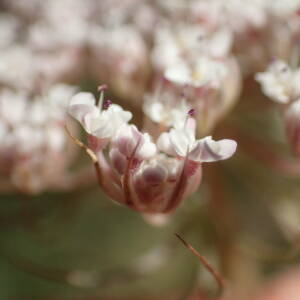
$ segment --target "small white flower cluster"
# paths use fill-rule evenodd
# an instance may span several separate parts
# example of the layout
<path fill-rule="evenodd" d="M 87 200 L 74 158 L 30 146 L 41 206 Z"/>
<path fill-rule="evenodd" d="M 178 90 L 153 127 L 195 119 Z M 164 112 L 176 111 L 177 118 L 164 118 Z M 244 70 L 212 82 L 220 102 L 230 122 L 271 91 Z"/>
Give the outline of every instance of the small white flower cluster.
<path fill-rule="evenodd" d="M 28 193 L 37 193 L 47 188 L 55 187 L 55 184 L 63 180 L 65 173 L 65 169 L 69 162 L 68 156 L 64 153 L 67 149 L 67 141 L 64 131 L 64 125 L 67 119 L 65 108 L 71 96 L 75 93 L 75 89 L 70 86 L 60 84 L 52 86 L 43 96 L 37 96 L 33 98 L 24 92 L 19 92 L 9 89 L 3 89 L 0 93 L 0 142 L 1 146 L 0 153 L 0 168 L 1 180 L 6 180 L 18 190 Z"/>
<path fill-rule="evenodd" d="M 187 5 L 185 0 L 180 1 L 164 1 L 163 5 L 168 4 L 167 8 L 170 13 L 174 15 L 175 10 L 177 18 L 183 18 L 188 15 L 190 21 L 197 23 L 199 26 L 208 30 L 215 30 L 220 28 L 229 30 L 233 38 L 233 52 L 239 59 L 242 64 L 243 72 L 247 74 L 251 73 L 260 69 L 266 65 L 271 57 L 278 56 L 286 58 L 290 55 L 295 40 L 299 34 L 300 29 L 299 18 L 299 12 L 300 4 L 299 0 L 290 0 L 286 1 L 276 0 L 255 0 L 251 1 L 235 0 L 213 0 L 205 1 L 191 0 Z"/>
<path fill-rule="evenodd" d="M 299 86 L 300 78 L 300 68 L 294 70 L 284 61 L 280 60 L 276 60 L 271 64 L 265 72 L 256 74 L 256 80 L 261 84 L 264 94 L 274 101 L 280 103 L 285 103 L 285 104 L 300 100 L 300 84 Z"/>
<path fill-rule="evenodd" d="M 164 132 L 160 135 L 155 143 L 149 134 L 140 132 L 137 127 L 128 123 L 132 116 L 130 112 L 124 110 L 119 106 L 108 101 L 103 103 L 103 90 L 98 104 L 92 93 L 79 93 L 72 98 L 69 107 L 69 113 L 80 122 L 88 135 L 89 147 L 96 154 L 99 166 L 99 182 L 108 195 L 115 200 L 136 210 L 148 213 L 168 213 L 174 210 L 180 202 L 196 190 L 200 183 L 202 174 L 201 167 L 202 162 L 211 162 L 226 159 L 232 156 L 236 150 L 236 141 L 230 140 L 214 141 L 210 136 L 196 141 L 195 136 L 196 121 L 192 118 L 194 110 L 185 111 L 186 118 L 184 123 L 180 122 L 175 124 L 168 132 Z"/>
<path fill-rule="evenodd" d="M 265 72 L 256 74 L 256 80 L 260 83 L 264 94 L 274 101 L 282 105 L 282 110 L 284 115 L 287 134 L 294 153 L 295 155 L 300 156 L 300 81 L 300 68 L 292 69 L 285 61 L 279 60 L 275 60 L 268 68 Z"/>
<path fill-rule="evenodd" d="M 162 71 L 167 79 L 176 84 L 182 85 L 189 85 L 198 88 L 209 84 L 216 88 L 219 87 L 227 72 L 227 66 L 222 59 L 226 58 L 230 52 L 232 40 L 230 31 L 222 30 L 211 33 L 207 32 L 204 28 L 198 25 L 194 25 L 178 24 L 174 29 L 174 24 L 169 24 L 163 28 L 159 28 L 155 36 L 155 46 L 153 50 L 152 57 L 154 65 L 157 69 Z"/>

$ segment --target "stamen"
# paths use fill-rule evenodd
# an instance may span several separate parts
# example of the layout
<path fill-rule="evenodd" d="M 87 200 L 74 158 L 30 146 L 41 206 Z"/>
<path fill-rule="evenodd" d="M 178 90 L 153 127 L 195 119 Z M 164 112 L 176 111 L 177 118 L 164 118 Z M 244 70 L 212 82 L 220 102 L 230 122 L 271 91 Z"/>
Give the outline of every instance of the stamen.
<path fill-rule="evenodd" d="M 105 84 L 98 86 L 98 92 L 100 92 L 100 95 L 98 101 L 97 100 L 96 104 L 100 109 L 102 109 L 104 98 L 104 91 L 109 87 Z"/>
<path fill-rule="evenodd" d="M 196 110 L 192 108 L 192 109 L 189 110 L 188 113 L 189 116 L 192 117 L 195 115 L 196 111 Z"/>
<path fill-rule="evenodd" d="M 184 124 L 184 128 L 186 128 L 187 124 L 188 121 L 190 117 L 194 117 L 195 113 L 196 113 L 195 108 L 194 110 L 193 108 L 189 110 L 186 117 Z"/>
<path fill-rule="evenodd" d="M 100 92 L 106 90 L 108 88 L 107 84 L 103 84 L 99 86 L 98 87 L 98 92 Z"/>
<path fill-rule="evenodd" d="M 112 105 L 112 101 L 111 100 L 107 100 L 104 102 L 103 109 L 107 110 L 105 109 L 107 109 Z"/>

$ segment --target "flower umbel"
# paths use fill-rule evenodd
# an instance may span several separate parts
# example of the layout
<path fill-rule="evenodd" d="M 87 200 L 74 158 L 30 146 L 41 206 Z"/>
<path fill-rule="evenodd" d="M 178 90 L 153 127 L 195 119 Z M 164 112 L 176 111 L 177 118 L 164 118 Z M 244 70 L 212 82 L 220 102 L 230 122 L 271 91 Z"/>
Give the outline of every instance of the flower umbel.
<path fill-rule="evenodd" d="M 82 124 L 88 134 L 99 139 L 107 140 L 101 147 L 91 147 L 95 153 L 92 157 L 95 163 L 100 185 L 111 198 L 136 210 L 146 213 L 168 213 L 174 210 L 180 203 L 197 189 L 201 181 L 202 175 L 201 162 L 211 162 L 226 159 L 233 155 L 236 150 L 236 142 L 231 140 L 222 140 L 217 142 L 208 137 L 199 140 L 195 138 L 196 123 L 193 117 L 195 113 L 194 109 L 187 110 L 185 122 L 178 120 L 170 130 L 161 134 L 155 144 L 150 135 L 139 131 L 136 126 L 127 123 L 131 114 L 115 104 L 110 105 L 106 110 L 102 111 L 96 106 L 94 97 L 90 94 L 84 93 L 79 93 L 72 98 L 69 109 L 70 113 Z"/>

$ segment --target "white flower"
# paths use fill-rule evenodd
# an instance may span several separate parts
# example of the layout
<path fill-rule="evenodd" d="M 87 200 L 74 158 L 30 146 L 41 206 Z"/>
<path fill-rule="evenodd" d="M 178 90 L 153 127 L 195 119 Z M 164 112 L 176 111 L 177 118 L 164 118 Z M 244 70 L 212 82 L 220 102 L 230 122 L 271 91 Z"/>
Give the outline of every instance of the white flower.
<path fill-rule="evenodd" d="M 273 100 L 280 103 L 287 103 L 292 100 L 295 96 L 300 95 L 300 89 L 299 85 L 300 75 L 300 70 L 294 71 L 282 60 L 277 60 L 269 66 L 266 72 L 258 73 L 255 78 L 260 83 L 262 87 L 263 93 L 269 97 Z"/>
<path fill-rule="evenodd" d="M 161 134 L 158 140 L 157 144 L 159 149 L 164 152 L 170 155 L 176 155 L 180 157 L 188 157 L 190 160 L 198 162 L 211 162 L 226 159 L 230 157 L 235 153 L 237 145 L 235 141 L 227 139 L 222 140 L 218 141 L 214 141 L 210 136 L 196 141 L 195 134 L 195 123 L 194 119 L 189 119 L 186 125 L 182 128 L 172 128 L 170 132 Z"/>
<path fill-rule="evenodd" d="M 132 114 L 128 111 L 124 111 L 119 105 L 113 104 L 108 107 L 108 109 L 104 110 L 101 109 L 102 104 L 100 100 L 99 106 L 96 105 L 96 101 L 94 96 L 90 93 L 82 92 L 77 94 L 71 99 L 68 110 L 71 115 L 80 122 L 86 131 L 88 133 L 92 135 L 101 139 L 113 137 L 122 124 L 126 123 L 132 118 Z"/>
<path fill-rule="evenodd" d="M 196 87 L 200 87 L 209 84 L 215 88 L 219 87 L 223 79 L 227 75 L 227 70 L 225 66 L 222 62 L 214 60 L 204 56 L 197 58 L 195 65 L 190 65 L 184 61 L 167 69 L 164 74 L 167 79 L 177 84 L 184 85 L 190 85 Z"/>

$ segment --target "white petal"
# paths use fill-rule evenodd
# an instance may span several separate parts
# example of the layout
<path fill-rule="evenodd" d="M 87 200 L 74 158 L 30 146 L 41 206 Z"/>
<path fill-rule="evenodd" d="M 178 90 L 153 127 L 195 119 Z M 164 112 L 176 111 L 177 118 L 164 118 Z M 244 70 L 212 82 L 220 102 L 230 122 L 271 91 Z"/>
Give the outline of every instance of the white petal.
<path fill-rule="evenodd" d="M 69 106 L 68 110 L 69 114 L 83 124 L 85 115 L 94 111 L 95 111 L 96 106 L 95 105 L 95 99 L 93 95 L 93 94 L 85 92 L 81 92 L 72 97 Z"/>
<path fill-rule="evenodd" d="M 156 145 L 155 144 L 151 142 L 150 136 L 146 133 L 142 136 L 141 146 L 138 148 L 137 153 L 138 158 L 143 159 L 147 159 L 155 155 L 157 151 Z"/>
<path fill-rule="evenodd" d="M 156 144 L 157 144 L 158 149 L 163 152 L 164 152 L 169 155 L 174 156 L 176 155 L 176 153 L 170 141 L 169 133 L 165 132 L 159 136 L 159 137 Z"/>
<path fill-rule="evenodd" d="M 214 141 L 211 137 L 207 137 L 199 141 L 200 146 L 201 144 L 202 150 L 202 151 L 200 155 L 199 160 L 205 162 L 210 162 L 228 159 L 229 158 L 235 153 L 237 147 L 237 143 L 234 141 L 229 139 L 225 139 L 218 141 Z"/>
<path fill-rule="evenodd" d="M 165 72 L 164 76 L 169 80 L 172 82 L 183 85 L 186 84 L 188 84 L 191 80 L 190 71 L 187 65 L 183 62 L 167 69 Z"/>
<path fill-rule="evenodd" d="M 137 145 L 139 138 L 136 134 L 137 130 L 135 126 L 133 125 L 126 125 L 128 124 L 121 126 L 117 133 L 117 135 L 115 138 L 114 142 L 120 152 L 128 158 L 131 157 Z"/>
<path fill-rule="evenodd" d="M 85 116 L 84 122 L 87 131 L 91 134 L 99 138 L 107 138 L 112 136 L 115 132 L 115 124 L 113 119 L 108 111 L 104 111 L 100 113 L 98 108 Z"/>
<path fill-rule="evenodd" d="M 148 102 L 145 103 L 144 108 L 144 112 L 153 122 L 160 123 L 163 121 L 165 113 L 165 109 L 164 105 L 160 102 L 157 101 L 153 102 L 148 101 Z"/>
<path fill-rule="evenodd" d="M 170 141 L 172 146 L 173 146 L 175 151 L 177 154 L 178 155 L 183 157 L 187 155 L 187 151 L 188 152 L 191 145 L 190 146 L 190 141 L 189 137 L 185 131 L 183 130 L 171 129 L 170 134 L 169 132 L 170 137 Z"/>

